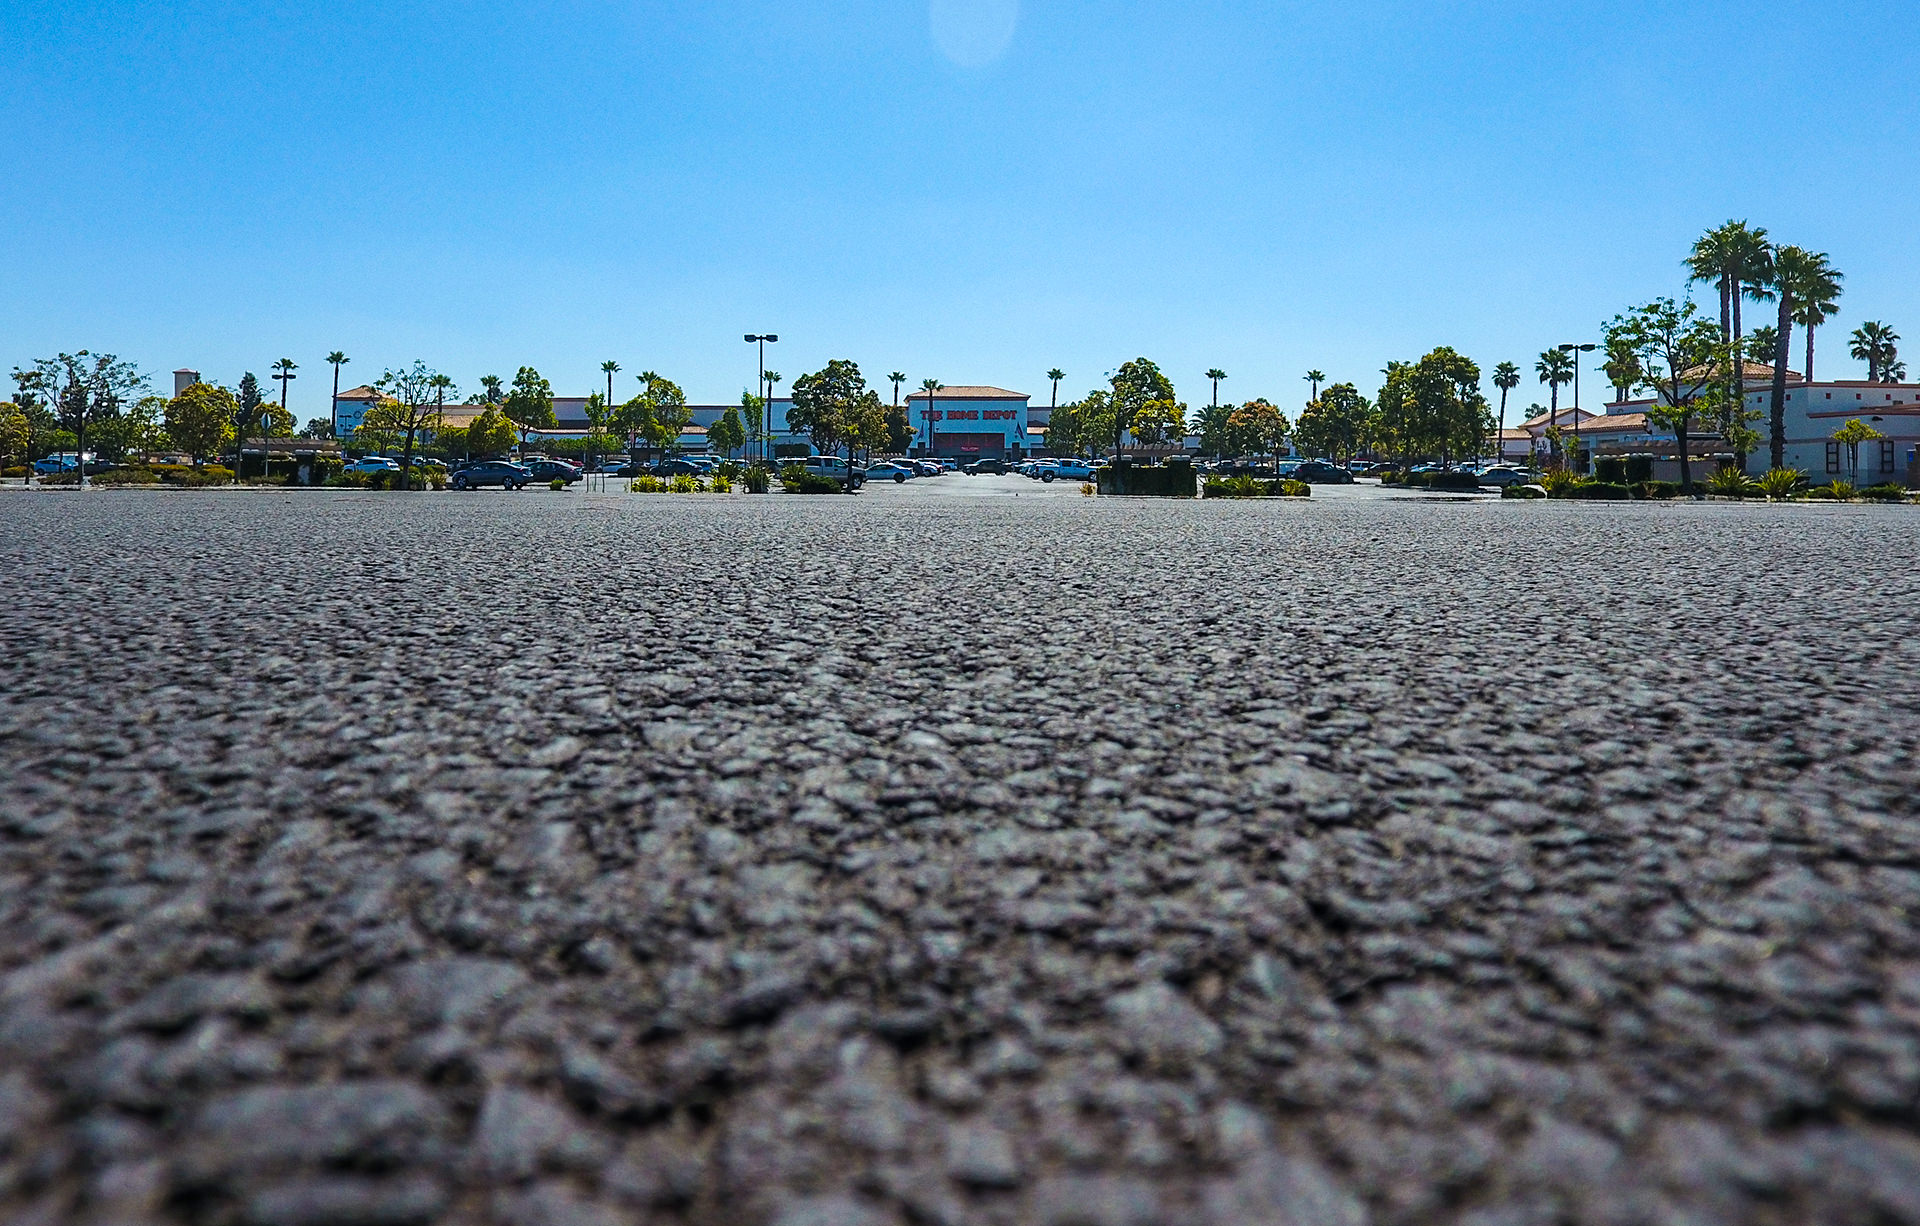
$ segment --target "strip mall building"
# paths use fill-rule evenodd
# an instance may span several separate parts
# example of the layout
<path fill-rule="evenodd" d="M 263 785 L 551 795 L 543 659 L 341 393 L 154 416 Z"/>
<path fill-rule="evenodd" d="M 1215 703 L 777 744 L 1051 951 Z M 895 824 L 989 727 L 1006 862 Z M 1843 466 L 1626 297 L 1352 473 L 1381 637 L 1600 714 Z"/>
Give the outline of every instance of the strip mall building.
<path fill-rule="evenodd" d="M 959 460 L 990 458 L 1012 459 L 1025 457 L 1034 445 L 1029 440 L 1029 395 L 992 386 L 955 386 L 931 392 L 917 391 L 907 396 L 908 420 L 917 430 L 913 454 Z"/>

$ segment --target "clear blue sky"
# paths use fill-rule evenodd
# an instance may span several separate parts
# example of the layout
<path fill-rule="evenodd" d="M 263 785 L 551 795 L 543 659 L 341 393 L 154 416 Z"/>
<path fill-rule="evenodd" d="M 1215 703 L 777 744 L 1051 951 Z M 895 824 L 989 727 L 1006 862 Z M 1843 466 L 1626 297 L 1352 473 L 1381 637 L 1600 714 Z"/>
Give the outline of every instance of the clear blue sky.
<path fill-rule="evenodd" d="M 352 383 L 418 356 L 472 389 L 480 375 L 534 364 L 565 394 L 592 390 L 603 358 L 675 377 L 697 402 L 736 398 L 754 369 L 745 331 L 780 332 L 768 362 L 790 378 L 833 357 L 854 357 L 877 384 L 888 370 L 1047 394 L 1042 371 L 1066 368 L 1065 398 L 1137 354 L 1158 360 L 1190 404 L 1205 401 L 1207 366 L 1231 372 L 1222 394 L 1299 403 L 1309 366 L 1373 391 L 1383 362 L 1449 343 L 1489 366 L 1593 335 L 1613 312 L 1684 288 L 1678 261 L 1699 231 L 1734 216 L 1831 256 L 1849 278 L 1820 373 L 1855 375 L 1843 336 L 1865 318 L 1890 321 L 1920 358 L 1920 207 L 1910 180 L 1920 112 L 1913 71 L 1920 7 L 1907 0 L 1573 0 L 1569 2 L 1042 0 L 450 3 L 13 0 L 1 8 L 0 366 L 79 346 L 116 351 L 157 375 L 188 365 L 228 383 L 286 354 L 302 364 L 292 400 L 301 419 L 326 412 L 329 349 L 345 349 Z"/>

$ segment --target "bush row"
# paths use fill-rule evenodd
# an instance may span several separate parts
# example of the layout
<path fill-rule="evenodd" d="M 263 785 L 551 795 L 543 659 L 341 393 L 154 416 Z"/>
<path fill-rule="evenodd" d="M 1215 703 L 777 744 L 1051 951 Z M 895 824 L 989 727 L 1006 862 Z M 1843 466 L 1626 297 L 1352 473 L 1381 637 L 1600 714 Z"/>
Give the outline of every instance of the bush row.
<path fill-rule="evenodd" d="M 1412 488 L 1437 490 L 1476 491 L 1479 487 L 1478 479 L 1473 474 L 1455 471 L 1418 473 L 1388 470 L 1379 474 L 1382 484 Z"/>
<path fill-rule="evenodd" d="M 1225 479 L 1215 477 L 1207 479 L 1202 485 L 1201 496 L 1207 498 L 1311 497 L 1311 487 L 1306 482 L 1289 479 L 1260 480 L 1248 474 Z"/>

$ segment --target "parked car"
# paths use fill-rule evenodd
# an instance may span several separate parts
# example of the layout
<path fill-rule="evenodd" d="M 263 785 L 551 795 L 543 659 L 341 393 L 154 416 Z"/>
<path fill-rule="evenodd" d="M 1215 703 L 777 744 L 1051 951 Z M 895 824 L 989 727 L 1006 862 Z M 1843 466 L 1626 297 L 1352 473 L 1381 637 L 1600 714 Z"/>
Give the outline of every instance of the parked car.
<path fill-rule="evenodd" d="M 343 465 L 343 471 L 347 473 L 370 474 L 385 472 L 400 472 L 401 466 L 397 461 L 377 455 L 368 455 Z"/>
<path fill-rule="evenodd" d="M 1065 459 L 1055 462 L 1051 477 L 1043 476 L 1043 480 L 1049 480 L 1053 477 L 1083 481 L 1092 480 L 1094 476 L 1094 466 L 1088 461 L 1080 459 Z"/>
<path fill-rule="evenodd" d="M 685 475 L 698 477 L 707 475 L 707 469 L 686 458 L 676 458 L 659 462 L 652 471 L 655 476 L 668 477 Z"/>
<path fill-rule="evenodd" d="M 845 483 L 849 481 L 849 471 L 847 462 L 838 456 L 816 455 L 805 458 L 801 463 L 807 473 L 826 477 Z M 865 482 L 866 476 L 863 470 L 856 468 L 851 471 L 851 487 L 858 490 Z"/>
<path fill-rule="evenodd" d="M 78 465 L 78 461 L 70 456 L 49 456 L 34 462 L 33 467 L 34 473 L 45 476 L 74 471 Z"/>
<path fill-rule="evenodd" d="M 503 460 L 483 461 L 457 471 L 452 475 L 451 484 L 455 490 L 469 490 L 488 485 L 496 485 L 513 490 L 522 489 L 536 478 L 529 467 Z"/>
<path fill-rule="evenodd" d="M 1005 475 L 1009 469 L 1003 459 L 992 457 L 978 459 L 962 466 L 962 471 L 969 475 Z"/>
<path fill-rule="evenodd" d="M 534 481 L 547 482 L 558 479 L 570 484 L 580 480 L 583 474 L 581 469 L 566 461 L 549 459 L 535 461 L 524 466 Z"/>
<path fill-rule="evenodd" d="M 1499 487 L 1514 486 L 1527 484 L 1531 479 L 1531 475 L 1525 471 L 1509 466 L 1491 466 L 1477 474 L 1478 484 Z"/>
<path fill-rule="evenodd" d="M 1320 460 L 1308 460 L 1296 464 L 1288 474 L 1292 479 L 1314 484 L 1353 484 L 1354 475 L 1345 468 Z"/>
<path fill-rule="evenodd" d="M 872 481 L 890 481 L 898 485 L 918 476 L 917 471 L 905 464 L 894 462 L 882 462 L 871 466 L 865 470 L 865 479 Z"/>
<path fill-rule="evenodd" d="M 939 463 L 924 459 L 902 461 L 911 464 L 921 477 L 936 477 L 944 474 L 946 470 Z"/>

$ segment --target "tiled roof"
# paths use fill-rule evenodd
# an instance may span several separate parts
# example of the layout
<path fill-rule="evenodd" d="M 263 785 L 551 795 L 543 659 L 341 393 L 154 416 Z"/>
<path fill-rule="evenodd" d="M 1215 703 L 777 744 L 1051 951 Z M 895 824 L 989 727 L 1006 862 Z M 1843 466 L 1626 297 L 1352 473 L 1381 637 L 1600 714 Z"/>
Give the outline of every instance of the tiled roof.
<path fill-rule="evenodd" d="M 1029 398 L 1028 394 L 986 385 L 960 385 L 940 389 L 933 394 L 936 401 L 955 399 L 1010 399 L 1025 400 Z M 907 400 L 926 399 L 928 394 L 923 390 L 915 390 L 908 393 Z"/>
<path fill-rule="evenodd" d="M 383 394 L 371 386 L 363 385 L 340 392 L 337 399 L 344 400 L 362 400 L 371 401 L 381 399 Z"/>
<path fill-rule="evenodd" d="M 1648 428 L 1647 413 L 1633 413 L 1611 414 L 1585 420 L 1581 424 L 1582 434 L 1594 433 L 1640 431 Z"/>
<path fill-rule="evenodd" d="M 1553 418 L 1554 422 L 1565 422 L 1584 421 L 1596 415 L 1583 408 L 1561 407 Z M 1523 428 L 1547 425 L 1550 412 L 1543 412 L 1522 422 Z"/>

